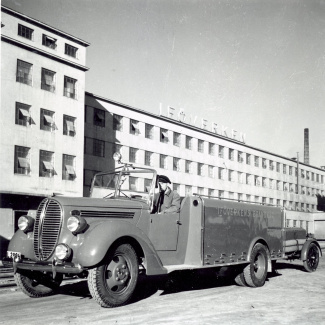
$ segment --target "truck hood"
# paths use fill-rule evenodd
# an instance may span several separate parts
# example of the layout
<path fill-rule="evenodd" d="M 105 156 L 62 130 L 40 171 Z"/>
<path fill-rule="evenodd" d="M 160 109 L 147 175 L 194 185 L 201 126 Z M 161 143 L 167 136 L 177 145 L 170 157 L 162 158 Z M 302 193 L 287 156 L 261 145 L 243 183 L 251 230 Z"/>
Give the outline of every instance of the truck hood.
<path fill-rule="evenodd" d="M 106 198 L 108 199 L 100 198 L 78 197 L 55 196 L 50 198 L 59 202 L 63 206 L 68 207 L 66 206 L 75 207 L 77 209 L 90 207 L 88 208 L 116 208 L 127 209 L 131 208 L 134 209 L 150 209 L 147 203 L 141 200 L 132 199 L 126 198 L 117 198 L 119 199 L 111 198 Z"/>

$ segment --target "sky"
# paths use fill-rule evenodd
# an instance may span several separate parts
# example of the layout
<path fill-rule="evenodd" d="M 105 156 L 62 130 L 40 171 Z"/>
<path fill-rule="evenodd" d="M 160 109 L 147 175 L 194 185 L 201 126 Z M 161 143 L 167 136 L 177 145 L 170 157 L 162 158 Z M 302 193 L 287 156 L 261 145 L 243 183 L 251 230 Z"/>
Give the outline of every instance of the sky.
<path fill-rule="evenodd" d="M 246 134 L 246 144 L 290 158 L 299 156 L 302 162 L 304 155 L 304 129 L 309 128 L 310 153 L 310 165 L 318 167 L 325 165 L 325 0 L 126 0 L 2 0 L 2 4 L 90 43 L 87 52 L 86 90 L 97 95 L 156 114 L 167 111 L 168 106 L 175 108 L 177 113 L 182 108 L 188 117 L 207 120 L 209 125 L 214 123 Z"/>

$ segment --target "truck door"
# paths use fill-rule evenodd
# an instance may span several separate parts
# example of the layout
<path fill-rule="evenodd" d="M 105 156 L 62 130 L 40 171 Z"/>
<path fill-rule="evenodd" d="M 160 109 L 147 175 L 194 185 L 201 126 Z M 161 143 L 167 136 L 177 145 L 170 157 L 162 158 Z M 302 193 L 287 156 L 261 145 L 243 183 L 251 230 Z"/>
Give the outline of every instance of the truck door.
<path fill-rule="evenodd" d="M 161 251 L 175 251 L 177 248 L 179 226 L 178 221 L 179 223 L 180 213 L 167 213 L 165 214 L 150 214 L 150 224 L 149 237 L 154 246 L 156 250 Z"/>

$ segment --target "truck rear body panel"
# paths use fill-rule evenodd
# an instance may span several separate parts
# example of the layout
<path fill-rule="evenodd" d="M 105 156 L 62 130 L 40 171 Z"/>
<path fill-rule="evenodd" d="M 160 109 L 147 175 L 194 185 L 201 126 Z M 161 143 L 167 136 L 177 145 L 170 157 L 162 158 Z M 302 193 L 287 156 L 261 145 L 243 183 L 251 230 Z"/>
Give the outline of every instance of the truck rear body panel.
<path fill-rule="evenodd" d="M 281 231 L 283 228 L 283 216 L 280 208 L 242 203 L 238 202 L 212 199 L 204 199 L 204 206 L 203 263 L 205 265 L 222 265 L 226 263 L 233 263 L 246 261 L 251 246 L 253 242 L 259 239 L 264 240 L 267 244 L 272 258 L 281 257 L 283 252 L 282 235 Z"/>

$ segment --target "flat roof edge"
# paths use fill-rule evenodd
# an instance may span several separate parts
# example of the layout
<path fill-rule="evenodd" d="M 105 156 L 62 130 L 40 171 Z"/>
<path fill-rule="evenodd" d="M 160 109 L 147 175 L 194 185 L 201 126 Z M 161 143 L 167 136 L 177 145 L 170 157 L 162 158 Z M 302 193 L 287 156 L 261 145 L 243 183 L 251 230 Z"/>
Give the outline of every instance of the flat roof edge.
<path fill-rule="evenodd" d="M 86 47 L 87 47 L 91 44 L 90 43 L 83 40 L 70 34 L 69 34 L 49 25 L 42 22 L 26 15 L 19 12 L 8 7 L 1 5 L 1 11 L 2 11 L 16 17 L 18 17 L 30 23 L 43 28 L 68 39 Z"/>

